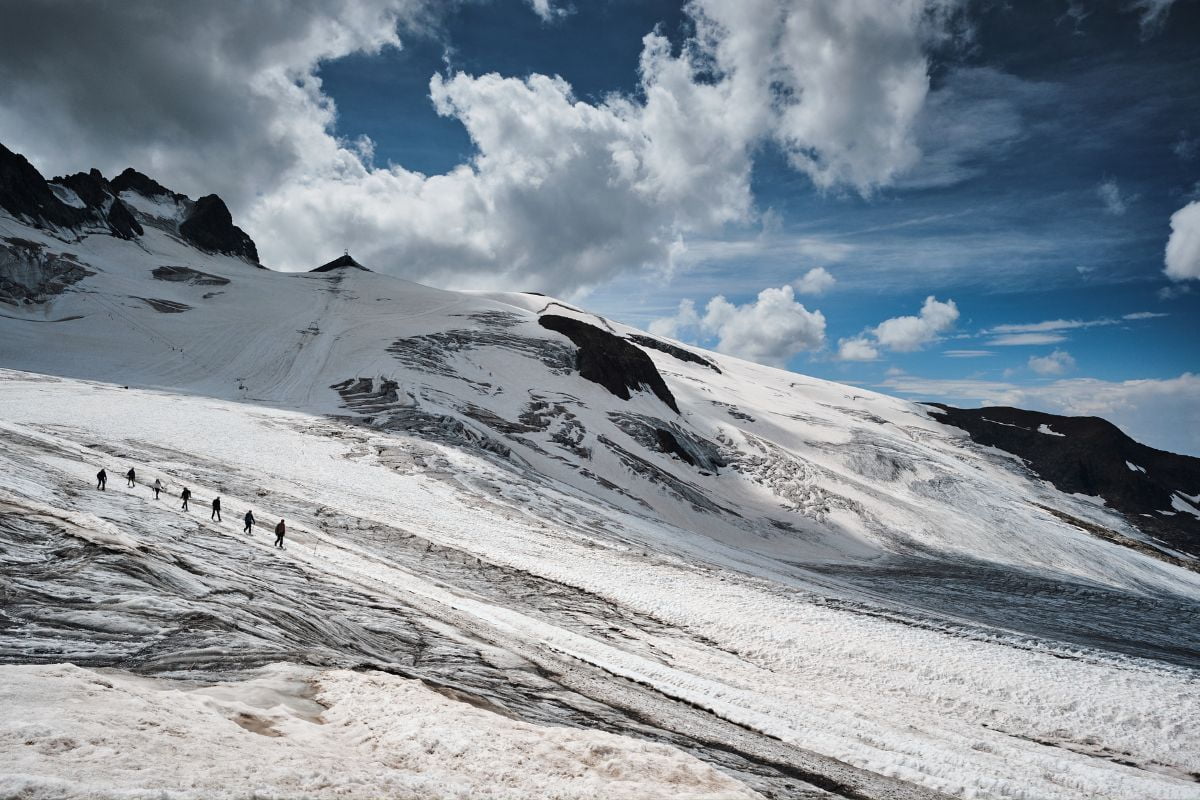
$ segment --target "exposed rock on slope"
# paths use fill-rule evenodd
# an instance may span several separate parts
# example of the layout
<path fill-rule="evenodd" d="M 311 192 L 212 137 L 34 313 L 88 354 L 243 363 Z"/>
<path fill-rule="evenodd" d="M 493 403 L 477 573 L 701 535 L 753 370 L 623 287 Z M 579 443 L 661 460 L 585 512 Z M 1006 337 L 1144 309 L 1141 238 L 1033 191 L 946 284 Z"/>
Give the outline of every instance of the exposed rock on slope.
<path fill-rule="evenodd" d="M 190 214 L 179 226 L 180 233 L 185 239 L 203 250 L 242 257 L 257 265 L 259 258 L 255 244 L 243 230 L 233 224 L 232 216 L 224 202 L 216 195 L 207 195 L 197 200 Z"/>
<path fill-rule="evenodd" d="M 539 318 L 540 326 L 564 334 L 578 347 L 577 366 L 581 376 L 603 386 L 615 395 L 625 400 L 631 399 L 630 391 L 646 387 L 673 410 L 679 412 L 676 401 L 651 359 L 642 351 L 620 337 L 578 320 L 557 315 L 544 315 Z"/>
<path fill-rule="evenodd" d="M 94 273 L 88 270 L 71 255 L 48 252 L 44 246 L 32 241 L 14 237 L 0 239 L 0 302 L 15 305 L 41 303 L 62 292 L 65 288 Z"/>
<path fill-rule="evenodd" d="M 682 361 L 699 364 L 721 373 L 720 369 L 711 361 L 688 350 L 648 336 L 637 334 L 630 334 L 627 338 L 639 345 L 666 353 Z"/>
<path fill-rule="evenodd" d="M 1174 547 L 1200 556 L 1200 520 L 1186 509 L 1200 504 L 1189 499 L 1200 495 L 1200 459 L 1158 450 L 1136 442 L 1106 420 L 1096 417 L 1069 417 L 1007 407 L 964 409 L 930 403 L 942 411 L 937 420 L 964 429 L 974 441 L 1017 455 L 1037 474 L 1064 492 L 1102 497 L 1109 506 L 1133 516 L 1132 523 L 1155 534 Z"/>
<path fill-rule="evenodd" d="M 347 253 L 342 256 L 321 266 L 314 268 L 309 272 L 318 273 L 330 272 L 341 269 L 356 269 L 369 272 L 370 270 L 357 262 Z"/>

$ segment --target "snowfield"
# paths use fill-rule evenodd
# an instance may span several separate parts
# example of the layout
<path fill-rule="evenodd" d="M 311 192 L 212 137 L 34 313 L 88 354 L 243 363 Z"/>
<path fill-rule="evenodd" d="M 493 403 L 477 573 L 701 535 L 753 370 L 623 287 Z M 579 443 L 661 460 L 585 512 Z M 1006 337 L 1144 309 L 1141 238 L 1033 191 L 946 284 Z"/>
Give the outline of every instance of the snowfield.
<path fill-rule="evenodd" d="M 643 348 L 679 405 L 679 414 L 648 390 L 624 400 L 579 374 L 573 340 L 537 324 L 541 313 L 581 320 L 624 340 L 644 334 L 539 295 L 451 293 L 359 270 L 287 276 L 195 250 L 170 233 L 170 210 L 131 200 L 148 232 L 135 243 L 100 235 L 61 238 L 0 215 L 0 233 L 75 257 L 93 273 L 45 304 L 4 308 L 0 321 L 0 694 L 0 794 L 24 797 L 741 797 L 1200 798 L 1200 574 L 1187 556 L 1158 557 L 1126 545 L 1145 537 L 1105 506 L 1056 491 L 1003 452 L 979 447 L 919 405 L 722 356 L 662 342 Z M 271 548 L 277 520 L 288 522 L 286 550 Z M 224 522 L 210 521 L 209 500 L 220 495 Z M 241 515 L 251 508 L 259 527 L 243 535 Z M 169 487 L 158 502 L 148 487 L 158 477 Z M 99 467 L 109 471 L 108 490 L 94 489 Z M 182 487 L 192 490 L 191 512 L 179 509 Z"/>

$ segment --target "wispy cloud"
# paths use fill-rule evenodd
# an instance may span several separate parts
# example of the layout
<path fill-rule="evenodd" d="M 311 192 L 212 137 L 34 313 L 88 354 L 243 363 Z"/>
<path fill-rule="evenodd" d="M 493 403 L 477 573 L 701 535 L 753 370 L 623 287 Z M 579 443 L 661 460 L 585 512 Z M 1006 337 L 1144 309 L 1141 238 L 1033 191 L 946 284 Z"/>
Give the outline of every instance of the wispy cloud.
<path fill-rule="evenodd" d="M 1018 333 L 994 337 L 987 342 L 988 345 L 997 346 L 1017 346 L 1054 344 L 1065 341 L 1067 337 L 1061 334 L 1053 333 Z"/>
<path fill-rule="evenodd" d="M 1106 179 L 1098 185 L 1096 191 L 1104 206 L 1107 213 L 1114 216 L 1121 216 L 1125 214 L 1129 204 L 1137 197 L 1128 195 L 1122 193 L 1117 182 L 1112 179 Z"/>
<path fill-rule="evenodd" d="M 989 350 L 975 349 L 953 349 L 942 352 L 944 356 L 952 358 L 974 358 L 992 356 L 995 352 Z"/>

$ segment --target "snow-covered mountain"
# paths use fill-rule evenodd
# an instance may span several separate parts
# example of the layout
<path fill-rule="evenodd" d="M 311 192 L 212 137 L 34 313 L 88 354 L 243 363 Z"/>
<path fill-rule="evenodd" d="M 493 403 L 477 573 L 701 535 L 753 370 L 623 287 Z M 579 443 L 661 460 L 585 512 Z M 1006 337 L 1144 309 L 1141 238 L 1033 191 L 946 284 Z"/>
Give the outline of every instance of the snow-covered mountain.
<path fill-rule="evenodd" d="M 21 711 L 0 727 L 0 792 L 87 796 L 168 786 L 201 798 L 258 787 L 272 796 L 737 797 L 1200 797 L 1200 572 L 1192 518 L 1200 515 L 1200 472 L 1185 458 L 1170 475 L 1170 508 L 1135 511 L 1073 490 L 1058 471 L 998 449 L 954 410 L 925 406 L 668 342 L 540 294 L 447 292 L 369 271 L 346 255 L 304 275 L 259 268 L 255 246 L 215 195 L 192 201 L 131 170 L 110 181 L 95 172 L 46 181 L 21 156 L 0 148 L 0 566 L 6 581 L 0 635 L 4 703 Z M 196 493 L 192 513 L 144 488 L 154 477 Z M 288 520 L 290 549 L 276 553 L 266 532 L 279 517 Z M 1038 457 L 1071 432 L 1039 422 Z M 253 508 L 265 533 L 241 534 L 240 515 Z M 205 503 L 219 493 L 229 520 L 210 521 Z M 176 730 L 190 766 L 155 733 Z M 1134 480 L 1157 469 L 1147 454 L 1126 470 Z M 91 488 L 101 465 L 111 474 L 107 492 Z M 129 489 L 120 475 L 133 466 L 142 483 Z"/>

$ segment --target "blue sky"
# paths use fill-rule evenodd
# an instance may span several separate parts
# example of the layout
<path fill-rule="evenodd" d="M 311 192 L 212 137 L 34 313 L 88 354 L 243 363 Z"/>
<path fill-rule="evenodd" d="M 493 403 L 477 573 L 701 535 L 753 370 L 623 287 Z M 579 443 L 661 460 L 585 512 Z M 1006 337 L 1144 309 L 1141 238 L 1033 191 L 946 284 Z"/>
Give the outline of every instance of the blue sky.
<path fill-rule="evenodd" d="M 716 243 L 749 242 L 747 248 L 692 263 L 669 277 L 631 273 L 595 289 L 581 302 L 603 314 L 644 327 L 674 311 L 682 298 L 702 305 L 718 293 L 737 305 L 753 302 L 762 288 L 784 286 L 814 267 L 825 268 L 837 281 L 827 292 L 799 300 L 826 317 L 826 349 L 798 353 L 783 362 L 796 371 L 873 386 L 922 389 L 920 380 L 896 381 L 898 371 L 928 379 L 932 390 L 938 380 L 973 380 L 1039 386 L 1066 378 L 1167 379 L 1198 370 L 1200 292 L 1162 298 L 1183 288 L 1162 275 L 1170 214 L 1200 193 L 1200 10 L 1195 3 L 1177 3 L 1160 30 L 1142 31 L 1137 10 L 1105 3 L 1074 19 L 1066 3 L 995 3 L 971 16 L 974 40 L 968 48 L 936 53 L 931 69 L 935 90 L 963 80 L 969 87 L 961 113 L 980 115 L 1006 130 L 983 132 L 984 145 L 956 175 L 904 178 L 867 196 L 843 189 L 821 190 L 769 144 L 754 158 L 754 201 L 769 218 L 748 226 L 730 226 L 712 237 Z M 521 76 L 532 73 L 560 74 L 583 100 L 636 91 L 641 36 L 657 27 L 679 42 L 688 22 L 676 2 L 576 4 L 566 15 L 547 21 L 500 4 L 468 6 L 445 18 L 436 33 L 375 56 L 355 56 L 322 66 L 320 75 L 339 108 L 338 131 L 343 136 L 369 135 L 376 143 L 375 157 L 431 173 L 446 171 L 473 156 L 472 142 L 458 120 L 437 116 L 423 76 L 447 69 Z M 960 314 L 954 325 L 916 351 L 884 351 L 872 362 L 839 360 L 835 343 L 895 316 L 916 314 L 927 295 L 954 302 Z M 1064 321 L 1025 338 L 1035 344 L 1003 344 L 997 326 Z M 696 330 L 684 338 L 714 347 L 719 337 Z M 827 243 L 842 253 L 803 247 L 806 242 Z"/>
<path fill-rule="evenodd" d="M 49 173 L 133 165 L 194 196 L 214 191 L 225 197 L 271 266 L 303 270 L 348 249 L 374 269 L 446 287 L 544 291 L 656 333 L 797 371 L 921 399 L 1004 404 L 1106 416 L 1155 446 L 1200 454 L 1200 3 L 1195 0 L 893 0 L 699 0 L 680 2 L 521 0 L 342 0 L 293 6 L 222 1 L 169 11 L 148 0 L 134 0 L 106 10 L 30 3 L 0 33 L 0 139 Z"/>

